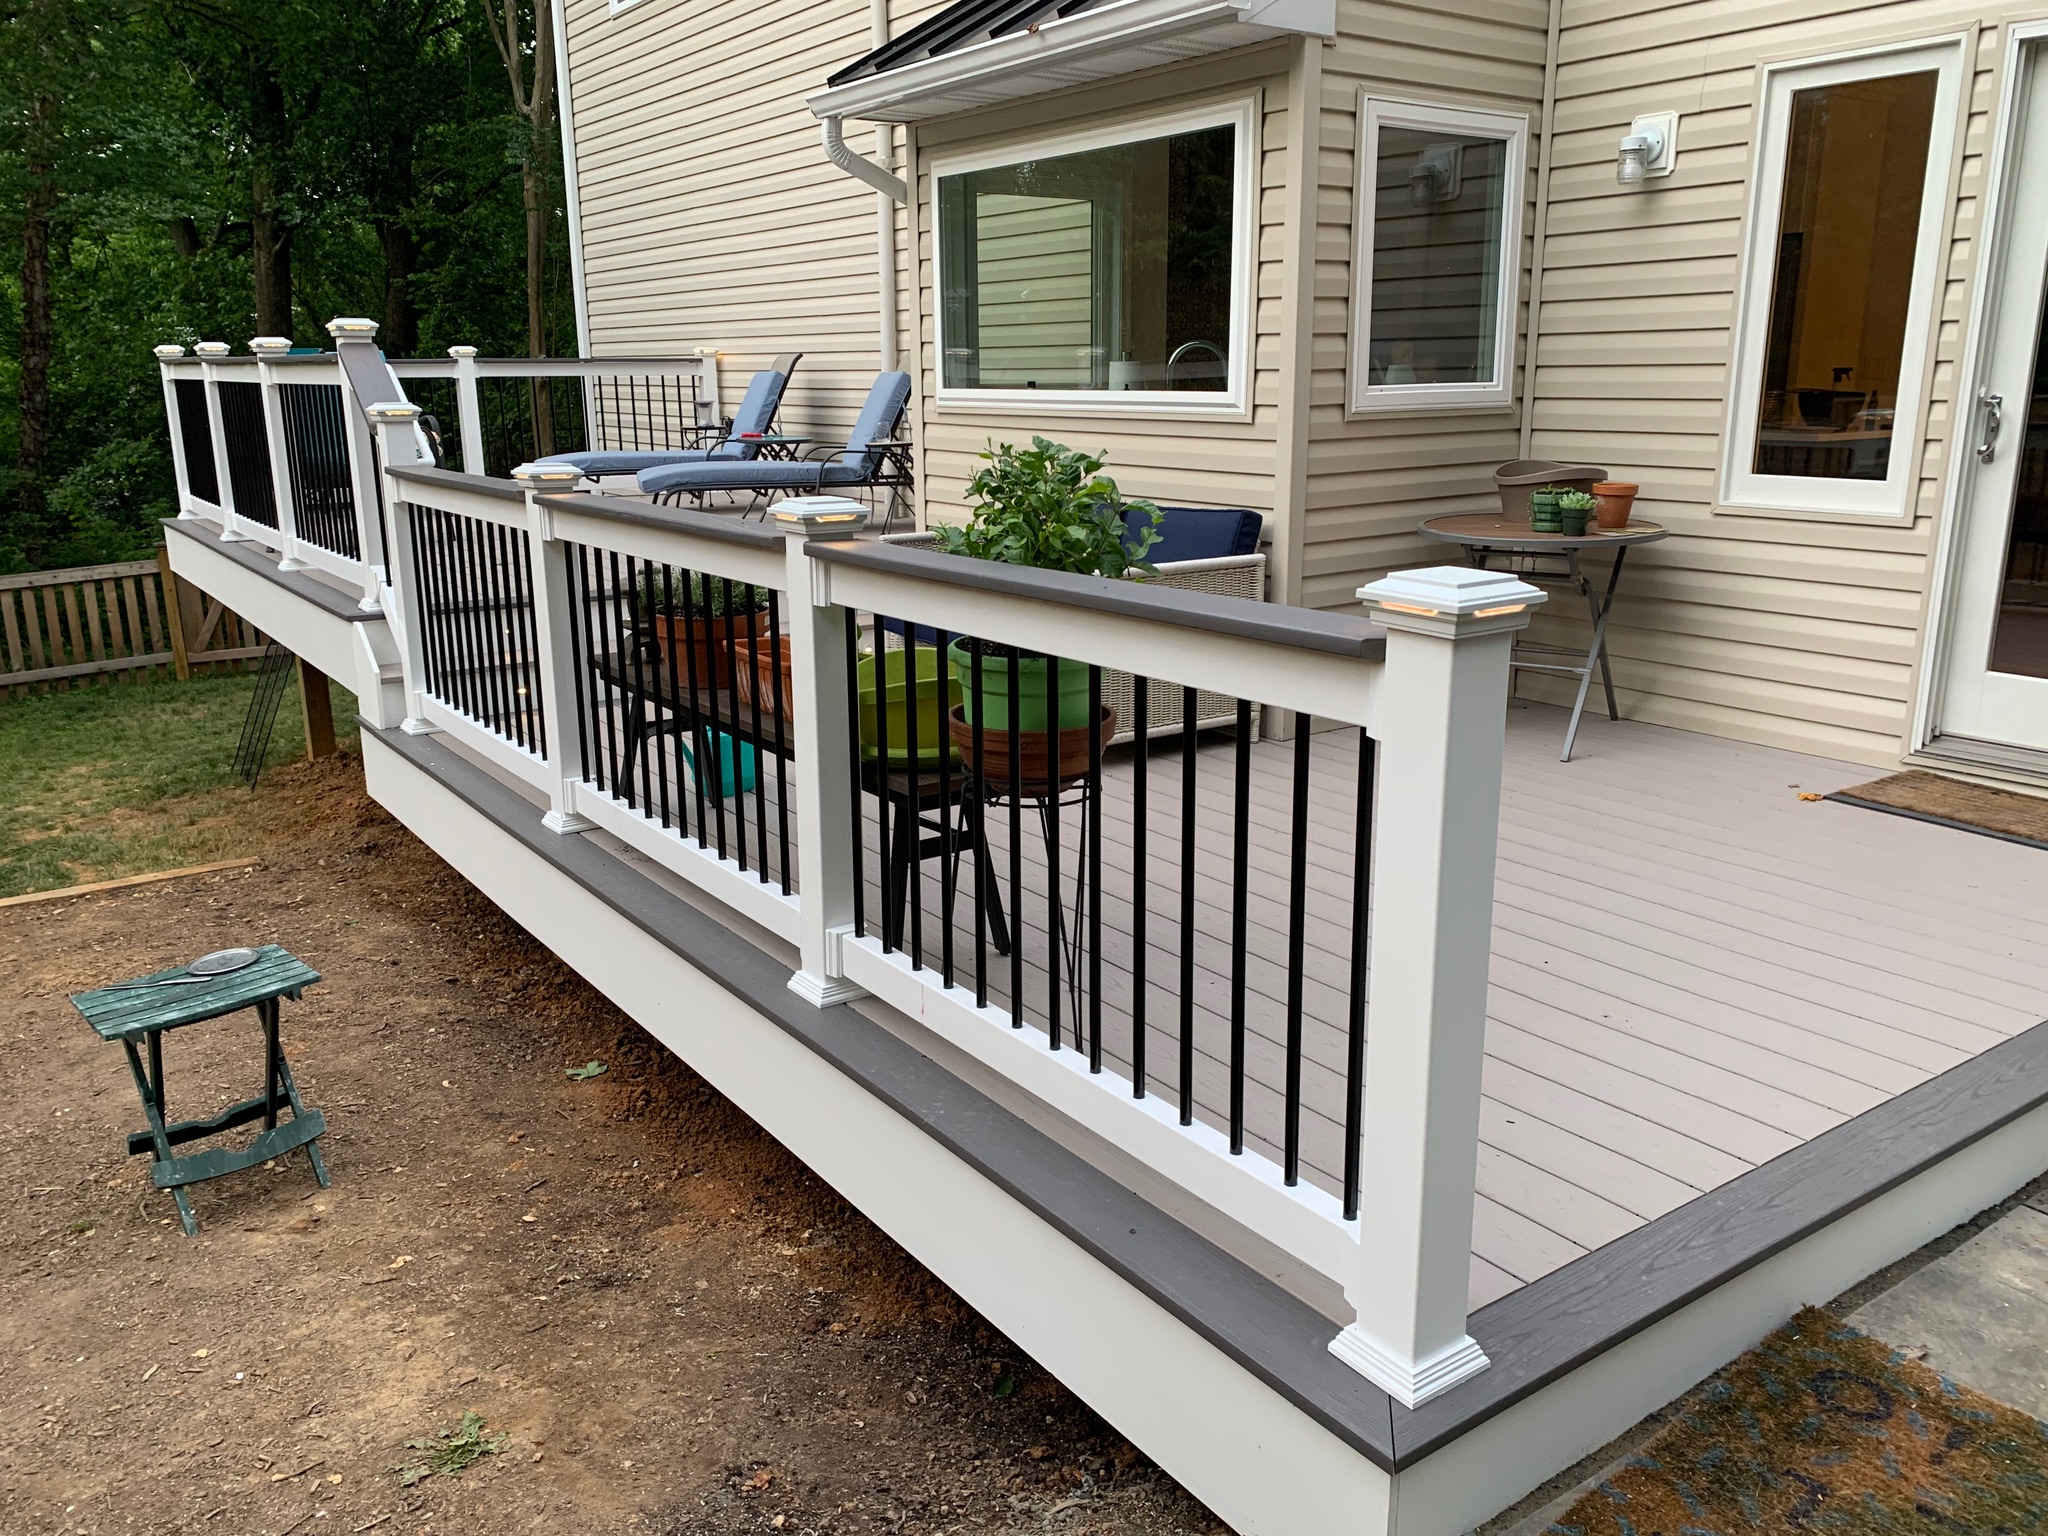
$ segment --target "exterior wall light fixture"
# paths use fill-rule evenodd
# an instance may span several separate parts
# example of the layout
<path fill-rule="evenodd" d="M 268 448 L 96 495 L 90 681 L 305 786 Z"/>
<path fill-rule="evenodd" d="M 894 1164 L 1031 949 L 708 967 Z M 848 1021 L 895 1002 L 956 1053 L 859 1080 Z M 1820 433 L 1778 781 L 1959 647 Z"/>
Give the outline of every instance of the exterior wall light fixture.
<path fill-rule="evenodd" d="M 1459 144 L 1440 143 L 1428 147 L 1417 156 L 1409 172 L 1411 201 L 1414 206 L 1423 207 L 1433 203 L 1454 200 L 1461 191 L 1462 152 Z"/>
<path fill-rule="evenodd" d="M 1616 164 L 1617 183 L 1626 187 L 1638 186 L 1648 179 L 1670 175 L 1675 166 L 1678 115 L 1675 111 L 1636 116 L 1628 133 L 1620 140 Z"/>

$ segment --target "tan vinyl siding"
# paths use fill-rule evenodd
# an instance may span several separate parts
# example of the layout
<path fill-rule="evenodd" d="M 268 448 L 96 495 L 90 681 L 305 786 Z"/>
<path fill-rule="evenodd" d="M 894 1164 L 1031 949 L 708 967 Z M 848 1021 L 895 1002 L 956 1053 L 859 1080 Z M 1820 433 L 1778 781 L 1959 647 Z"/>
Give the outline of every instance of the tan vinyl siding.
<path fill-rule="evenodd" d="M 1323 53 L 1307 486 L 1299 602 L 1310 607 L 1356 607 L 1355 588 L 1388 569 L 1436 558 L 1413 532 L 1419 520 L 1442 513 L 1480 510 L 1490 503 L 1492 467 L 1516 456 L 1517 416 L 1508 408 L 1434 412 L 1349 412 L 1355 188 L 1360 90 L 1434 106 L 1470 107 L 1529 114 L 1531 124 L 1525 206 L 1533 194 L 1547 18 L 1545 0 L 1461 0 L 1429 7 L 1338 0 L 1339 37 Z M 1522 249 L 1514 257 L 1527 274 L 1529 219 L 1524 216 Z"/>
<path fill-rule="evenodd" d="M 569 0 L 566 13 L 591 349 L 595 355 L 657 354 L 702 346 L 718 349 L 725 410 L 733 409 L 752 372 L 783 351 L 805 354 L 784 406 L 784 427 L 830 440 L 842 439 L 878 367 L 879 333 L 877 194 L 829 164 L 804 97 L 870 47 L 870 12 L 865 0 L 825 0 L 764 6 L 729 0 L 645 0 L 612 17 L 604 0 Z M 928 3 L 892 5 L 891 27 L 899 32 L 940 7 Z M 875 153 L 873 128 L 849 123 L 846 139 L 862 153 Z M 909 277 L 907 218 L 899 214 L 899 294 Z M 900 308 L 899 336 L 909 334 L 907 309 Z"/>
<path fill-rule="evenodd" d="M 1558 132 L 1536 378 L 1535 454 L 1595 463 L 1642 485 L 1640 513 L 1671 525 L 1675 537 L 1635 553 L 1609 635 L 1625 714 L 1875 764 L 1893 764 L 1904 749 L 1937 515 L 1945 486 L 1985 141 L 1996 89 L 1997 34 L 1956 4 L 1818 4 L 1797 9 L 1746 3 L 1657 4 L 1567 0 L 1560 49 Z M 1930 387 L 1911 524 L 1871 525 L 1729 511 L 1716 507 L 1743 228 L 1747 208 L 1759 61 L 1838 53 L 1866 45 L 1967 30 L 1977 39 L 1964 81 L 1968 113 L 1953 233 L 1936 272 L 1914 275 L 1939 293 Z M 1614 146 L 1637 112 L 1681 111 L 1677 173 L 1633 193 L 1614 184 Z M 1582 607 L 1559 603 L 1541 625 L 1551 639 L 1588 636 Z M 1523 690 L 1557 698 L 1556 683 L 1542 679 Z M 1929 167 L 1946 185 L 1950 165 Z"/>
<path fill-rule="evenodd" d="M 1279 273 L 1286 213 L 1287 50 L 1281 45 L 1251 49 L 920 127 L 918 138 L 920 396 L 925 507 L 930 516 L 943 519 L 966 515 L 965 487 L 987 442 L 1024 442 L 1035 432 L 1081 448 L 1107 451 L 1109 472 L 1126 492 L 1176 504 L 1254 508 L 1272 518 L 1275 502 L 1273 475 L 1280 356 Z M 1089 129 L 1178 109 L 1248 99 L 1256 100 L 1257 220 L 1253 363 L 1248 418 L 1160 419 L 1092 412 L 957 410 L 938 407 L 933 304 L 931 159 L 970 149 L 976 153 L 1013 142 L 1025 149 L 1050 133 Z"/>

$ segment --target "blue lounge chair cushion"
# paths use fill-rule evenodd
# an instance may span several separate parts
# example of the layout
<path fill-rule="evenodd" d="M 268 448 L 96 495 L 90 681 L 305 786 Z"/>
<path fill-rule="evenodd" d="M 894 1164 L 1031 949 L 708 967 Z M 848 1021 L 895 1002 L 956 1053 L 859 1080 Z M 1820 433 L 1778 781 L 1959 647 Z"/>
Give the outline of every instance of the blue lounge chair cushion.
<path fill-rule="evenodd" d="M 870 445 L 892 434 L 900 422 L 912 387 L 908 373 L 896 371 L 879 374 L 847 439 L 843 453 L 831 461 L 762 461 L 673 464 L 639 472 L 638 487 L 649 495 L 720 490 L 796 490 L 862 486 L 871 482 L 880 467 L 881 452 Z"/>
<path fill-rule="evenodd" d="M 772 425 L 789 377 L 772 369 L 762 369 L 753 375 L 733 419 L 732 436 L 708 448 L 664 450 L 591 450 L 554 455 L 550 461 L 572 464 L 588 479 L 631 474 L 662 466 L 752 460 L 759 451 L 759 443 L 747 441 L 742 435 L 766 433 Z"/>
<path fill-rule="evenodd" d="M 1248 555 L 1257 551 L 1263 520 L 1260 513 L 1246 509 L 1220 509 L 1181 507 L 1162 507 L 1157 539 L 1144 557 L 1153 564 Z M 1126 543 L 1133 546 L 1145 520 L 1135 514 L 1126 513 Z"/>

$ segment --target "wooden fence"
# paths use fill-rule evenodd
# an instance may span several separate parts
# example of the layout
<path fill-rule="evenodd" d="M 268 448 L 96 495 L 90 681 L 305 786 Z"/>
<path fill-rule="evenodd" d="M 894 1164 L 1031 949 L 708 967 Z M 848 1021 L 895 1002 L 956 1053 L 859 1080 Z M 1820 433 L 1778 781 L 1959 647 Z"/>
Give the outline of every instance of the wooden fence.
<path fill-rule="evenodd" d="M 262 656 L 266 637 L 220 602 L 175 577 L 161 548 L 157 559 L 3 576 L 0 584 L 0 696 L 12 697 L 130 678 L 180 677 L 245 667 Z"/>

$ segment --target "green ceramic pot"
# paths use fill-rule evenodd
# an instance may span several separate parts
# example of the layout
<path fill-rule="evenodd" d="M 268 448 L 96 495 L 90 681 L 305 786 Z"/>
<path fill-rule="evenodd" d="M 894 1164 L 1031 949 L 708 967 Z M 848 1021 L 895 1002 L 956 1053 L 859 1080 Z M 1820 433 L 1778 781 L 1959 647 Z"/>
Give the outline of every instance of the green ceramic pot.
<path fill-rule="evenodd" d="M 1558 492 L 1551 490 L 1538 490 L 1531 493 L 1529 500 L 1530 524 L 1532 531 L 1540 533 L 1562 533 L 1561 514 L 1558 505 Z"/>
<path fill-rule="evenodd" d="M 989 730 L 1009 729 L 1010 669 L 1016 666 L 1019 722 L 1020 731 L 1041 732 L 1048 730 L 1048 658 L 1041 656 L 1007 657 L 987 654 L 982 657 L 982 698 L 976 699 L 973 689 L 973 657 L 959 640 L 949 645 L 949 657 L 965 721 L 972 726 L 980 718 Z M 1087 726 L 1089 718 L 1089 667 L 1081 662 L 1063 661 L 1059 668 L 1057 716 L 1061 731 Z"/>

